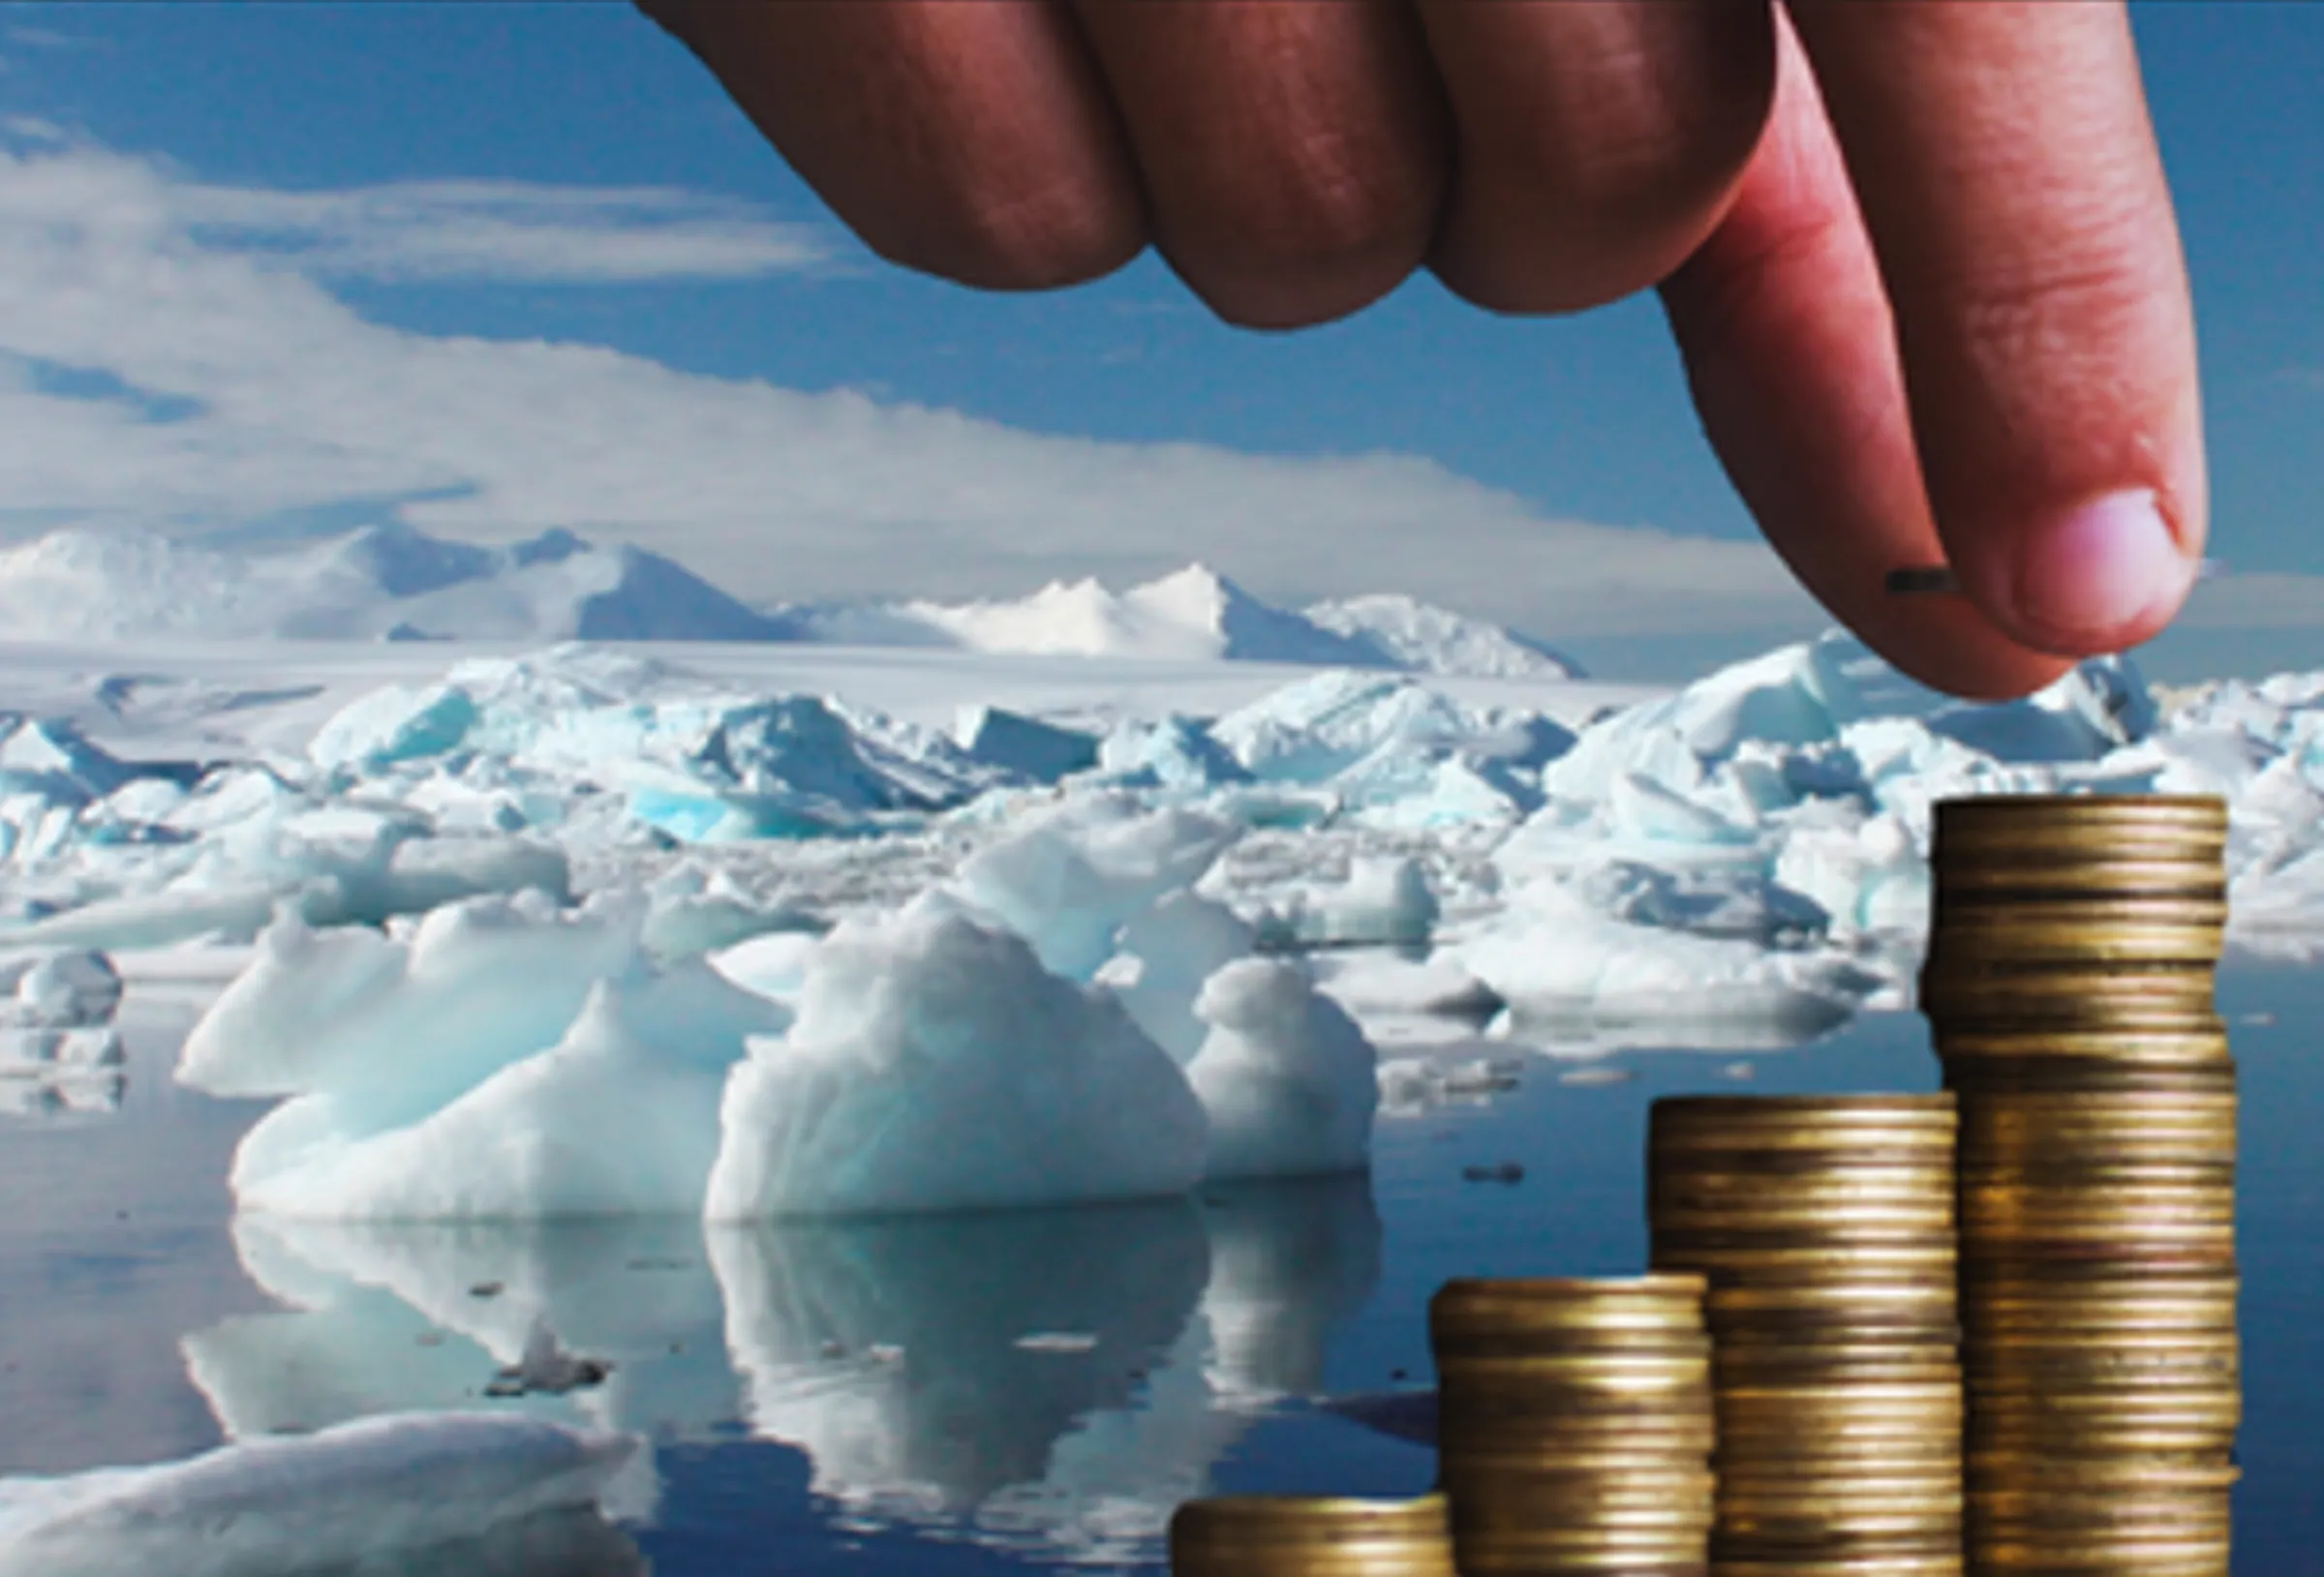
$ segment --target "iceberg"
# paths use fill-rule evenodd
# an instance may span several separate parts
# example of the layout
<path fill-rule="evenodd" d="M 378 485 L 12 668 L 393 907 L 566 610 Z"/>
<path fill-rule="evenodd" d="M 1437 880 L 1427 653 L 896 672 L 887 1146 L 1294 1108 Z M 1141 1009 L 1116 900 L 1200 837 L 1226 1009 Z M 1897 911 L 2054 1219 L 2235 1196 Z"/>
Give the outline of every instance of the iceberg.
<path fill-rule="evenodd" d="M 57 1102 L 71 1103 L 74 1091 L 114 1085 L 114 1080 L 94 1071 L 117 1068 L 124 1060 L 124 1046 L 112 1023 L 122 993 L 122 980 L 108 955 L 98 952 L 58 950 L 0 956 L 0 1077 L 30 1072 L 44 1076 L 44 1089 L 54 1090 Z"/>
<path fill-rule="evenodd" d="M 1375 1051 L 1352 1018 L 1333 1000 L 1317 992 L 1305 970 L 1286 960 L 1248 958 L 1231 962 L 1208 976 L 1193 1010 L 1211 1028 L 1185 1074 L 1209 1121 L 1206 1175 L 1214 1178 L 1297 1176 L 1364 1169 L 1369 1164 L 1371 1130 L 1379 1100 Z"/>
<path fill-rule="evenodd" d="M 643 904 L 612 895 L 565 914 L 538 897 L 469 900 L 434 911 L 404 936 L 360 930 L 318 931 L 288 915 L 263 933 L 255 958 L 194 1027 L 181 1053 L 178 1080 L 217 1095 L 291 1096 L 252 1129 L 237 1149 L 230 1181 L 244 1208 L 326 1218 L 443 1219 L 697 1210 L 718 1141 L 718 1111 L 727 1068 L 743 1059 L 749 1035 L 781 1030 L 789 1016 L 780 1006 L 735 987 L 697 959 L 654 966 L 642 953 Z"/>
<path fill-rule="evenodd" d="M 892 918 L 843 922 L 810 957 L 794 1024 L 781 1040 L 758 1039 L 728 1083 L 722 1116 L 725 1138 L 709 1182 L 711 1219 L 984 1208 L 1182 1194 L 1202 1175 L 1207 1136 L 1204 1112 L 1177 1068 L 1110 995 L 1049 972 L 1025 940 L 932 893 Z"/>

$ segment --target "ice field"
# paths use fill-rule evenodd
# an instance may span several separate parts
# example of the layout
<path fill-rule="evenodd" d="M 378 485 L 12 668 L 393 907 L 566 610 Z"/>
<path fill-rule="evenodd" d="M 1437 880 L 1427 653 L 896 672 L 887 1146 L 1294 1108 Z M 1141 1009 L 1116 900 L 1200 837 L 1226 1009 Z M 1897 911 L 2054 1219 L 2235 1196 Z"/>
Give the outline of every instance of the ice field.
<path fill-rule="evenodd" d="M 222 987 L 187 1041 L 176 1077 L 207 1093 L 281 1100 L 240 1147 L 231 1180 L 248 1209 L 344 1220 L 513 1219 L 647 1211 L 743 1219 L 1166 1198 L 1208 1178 L 1361 1169 L 1377 1097 L 1378 1038 L 1420 1037 L 1446 1015 L 1579 1053 L 1702 1031 L 1782 1045 L 1905 995 L 1924 911 L 1930 803 L 1948 794 L 2063 789 L 2223 793 L 2234 806 L 2233 899 L 2241 936 L 2257 946 L 2304 947 L 2324 885 L 2324 676 L 2216 686 L 2162 708 L 2125 658 L 2089 663 L 2027 702 L 1972 708 L 1922 691 L 1837 634 L 1728 668 L 1667 695 L 1629 698 L 1572 681 L 1201 661 L 809 647 L 569 644 L 489 656 L 429 643 L 17 650 L 0 720 L 0 1047 L 15 1100 L 103 1105 L 118 1051 L 106 1026 L 126 971 L 212 975 Z"/>
<path fill-rule="evenodd" d="M 634 1425 L 680 1429 L 697 1375 L 541 1289 L 467 1309 L 485 1262 L 395 1247 L 415 1223 L 502 1235 L 625 1220 L 688 1226 L 709 1257 L 684 1325 L 722 1351 L 754 1429 L 812 1443 L 823 1495 L 951 1504 L 963 1469 L 912 1460 L 920 1393 L 855 1384 L 827 1399 L 810 1379 L 835 1347 L 876 1381 L 886 1341 L 830 1298 L 850 1284 L 892 1315 L 951 1257 L 1023 1268 L 1078 1241 L 1071 1212 L 1027 1238 L 1009 1214 L 1070 1205 L 1168 1212 L 1222 1187 L 1361 1173 L 1385 1119 L 1512 1082 L 1478 1036 L 1520 1058 L 1588 1059 L 1664 1046 L 1742 1051 L 1807 1042 L 1869 1007 L 1908 1006 L 1926 909 L 1930 804 L 1948 795 L 2031 791 L 2219 793 L 2229 800 L 2236 942 L 2305 957 L 2324 928 L 2324 673 L 2156 694 L 2126 658 L 2089 663 L 2027 702 L 1972 708 L 1917 688 L 1841 635 L 1782 649 L 1662 693 L 1580 681 L 1544 649 L 1394 598 L 1288 614 L 1193 571 L 1118 595 L 1086 585 L 963 610 L 864 605 L 725 643 L 599 641 L 569 580 L 596 550 L 564 546 L 405 574 L 392 596 L 323 553 L 290 591 L 338 587 L 341 635 L 396 635 L 388 612 L 497 610 L 474 639 L 278 640 L 232 622 L 0 649 L 0 1108 L 102 1123 L 124 1093 L 123 1004 L 162 989 L 192 1005 L 167 1058 L 179 1087 L 255 1107 L 228 1164 L 238 1253 L 339 1377 L 325 1406 L 290 1410 L 231 1322 L 188 1340 L 187 1367 L 237 1445 L 171 1467 L 0 1483 L 0 1572 L 102 1569 L 173 1528 L 246 1527 L 260 1553 L 219 1542 L 218 1571 L 261 1571 L 266 1541 L 309 1551 L 301 1502 L 350 1495 L 366 1551 L 565 1538 L 586 1565 Z M 1200 1345 L 1154 1370 L 1142 1410 L 1091 1415 L 1110 1436 L 1082 1482 L 1069 1450 L 1024 1471 L 1065 1505 L 977 1506 L 1070 1542 L 1118 1515 L 1149 1535 L 1177 1485 L 1225 1448 L 1220 1397 L 1300 1394 L 1302 1364 L 1268 1312 L 1303 1241 L 1188 1216 L 1160 1221 L 1105 1314 L 1010 1310 L 1030 1353 L 1069 1360 L 1093 1323 L 1135 1321 L 1181 1246 L 1192 1259 L 1160 1305 L 1202 1309 Z M 518 1390 L 561 1393 L 576 1325 L 615 1369 L 602 1408 L 504 1431 L 452 1410 L 361 1426 L 366 1415 L 462 1401 L 393 1328 L 414 1309 L 495 1354 Z M 407 1527 L 394 1507 L 413 1474 L 462 1487 Z M 212 564 L 218 607 L 287 592 Z M 1102 1472 L 1142 1462 L 1138 1492 L 1112 1512 Z M 947 1299 L 928 1297 L 919 1350 L 940 1350 Z M 815 1232 L 886 1223 L 832 1259 Z M 619 1399 L 642 1384 L 657 1401 L 631 1419 Z M 400 1345 L 394 1383 L 363 1377 Z"/>

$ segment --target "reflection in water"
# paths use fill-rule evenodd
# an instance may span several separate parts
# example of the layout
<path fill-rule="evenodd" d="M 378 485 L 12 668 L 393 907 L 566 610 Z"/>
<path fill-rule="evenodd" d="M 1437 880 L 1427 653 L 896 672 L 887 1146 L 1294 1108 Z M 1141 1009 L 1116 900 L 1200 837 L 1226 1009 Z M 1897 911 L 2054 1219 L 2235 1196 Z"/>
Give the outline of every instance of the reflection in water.
<path fill-rule="evenodd" d="M 689 1218 L 652 1218 L 566 1223 L 406 1225 L 303 1222 L 250 1216 L 234 1222 L 235 1246 L 247 1274 L 292 1312 L 238 1317 L 187 1336 L 181 1344 L 189 1375 L 230 1438 L 307 1430 L 388 1410 L 489 1408 L 640 1433 L 651 1441 L 708 1439 L 735 1417 L 735 1388 L 724 1356 L 718 1289 L 703 1259 L 699 1226 Z M 486 1390 L 502 1368 L 518 1363 L 536 1322 L 571 1350 L 613 1365 L 601 1386 L 515 1400 L 486 1400 Z M 643 1453 L 608 1498 L 608 1508 L 627 1518 L 650 1514 L 656 1493 L 649 1453 Z"/>
<path fill-rule="evenodd" d="M 745 1415 L 754 1434 L 803 1446 L 814 1460 L 814 1490 L 863 1511 L 910 1517 L 967 1513 L 1007 1486 L 1042 1479 L 1054 1445 L 1087 1413 L 1127 1409 L 1181 1334 L 1207 1281 L 1208 1255 L 1200 1221 L 1183 1200 L 1146 1206 L 713 1228 L 708 1241 L 727 1303 L 729 1347 L 746 1390 Z"/>
<path fill-rule="evenodd" d="M 649 1577 L 651 1569 L 641 1553 L 627 1535 L 595 1513 L 548 1513 L 501 1528 L 484 1539 L 420 1551 L 399 1559 L 365 1562 L 352 1568 L 343 1565 L 308 1573 L 290 1573 L 285 1577 Z"/>
<path fill-rule="evenodd" d="M 32 1071 L 0 1065 L 0 1118 L 41 1119 L 108 1114 L 120 1108 L 126 1088 L 126 1076 L 116 1071 Z"/>
<path fill-rule="evenodd" d="M 1210 1333 L 1210 1381 L 1223 1395 L 1250 1399 L 1314 1395 L 1324 1389 L 1322 1367 L 1327 1339 L 1333 1327 L 1356 1314 L 1379 1280 L 1382 1233 L 1366 1176 L 1348 1175 L 1204 1191 L 1204 1214 L 1213 1267 L 1202 1309 Z"/>
<path fill-rule="evenodd" d="M 1512 1011 L 1492 1022 L 1487 1034 L 1561 1058 L 1594 1058 L 1625 1051 L 1678 1050 L 1709 1053 L 1789 1050 L 1822 1039 L 1850 1024 L 1860 1005 L 1852 1000 L 1804 994 L 1741 1013 L 1667 1014 L 1652 1016 L 1621 1017 Z"/>
<path fill-rule="evenodd" d="M 246 1270 L 291 1310 L 226 1320 L 184 1339 L 188 1370 L 230 1437 L 315 1427 L 385 1410 L 488 1406 L 635 1431 L 654 1441 L 717 1441 L 737 1423 L 811 1458 L 813 1490 L 855 1519 L 1104 1562 L 1150 1556 L 1177 1502 L 1208 1491 L 1207 1472 L 1267 1403 L 1320 1390 L 1327 1336 L 1366 1299 L 1379 1274 L 1380 1227 L 1364 1177 L 1206 1189 L 1202 1201 L 852 1222 L 715 1227 L 678 1220 L 452 1226 L 237 1221 L 234 1235 Z M 493 1375 L 517 1361 L 536 1321 L 566 1350 L 613 1364 L 603 1384 L 559 1395 L 486 1401 Z M 610 1504 L 617 1517 L 650 1518 L 655 1490 L 644 1467 Z"/>

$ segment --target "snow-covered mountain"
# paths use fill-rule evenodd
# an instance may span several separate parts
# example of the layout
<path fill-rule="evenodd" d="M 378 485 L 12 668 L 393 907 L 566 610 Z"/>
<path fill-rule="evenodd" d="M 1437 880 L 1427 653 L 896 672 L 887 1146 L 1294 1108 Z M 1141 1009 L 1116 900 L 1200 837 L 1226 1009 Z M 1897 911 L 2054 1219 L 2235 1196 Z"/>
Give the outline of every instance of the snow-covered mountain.
<path fill-rule="evenodd" d="M 65 530 L 0 553 L 0 639 L 60 642 L 136 639 L 474 640 L 541 642 L 568 639 L 764 641 L 943 648 L 983 652 L 1195 660 L 1238 660 L 1550 679 L 1578 675 L 1576 666 L 1526 637 L 1400 595 L 1363 596 L 1294 612 L 1266 602 L 1200 563 L 1116 593 L 1093 579 L 1053 582 L 1020 600 L 872 600 L 797 605 L 761 614 L 668 559 L 628 545 L 597 547 L 564 530 L 496 548 L 439 539 L 403 525 L 382 525 L 298 546 L 256 549 L 138 532 Z"/>
<path fill-rule="evenodd" d="M 0 553 L 0 629 L 9 639 L 32 641 L 119 640 L 132 638 L 460 639 L 532 642 L 562 639 L 764 640 L 781 636 L 778 624 L 663 557 L 629 546 L 596 547 L 563 530 L 505 547 L 442 541 L 403 526 L 386 525 L 290 549 L 252 552 L 131 531 L 64 530 Z"/>
<path fill-rule="evenodd" d="M 953 647 L 981 652 L 1263 661 L 1453 674 L 1553 679 L 1580 676 L 1579 666 L 1528 637 L 1400 595 L 1379 595 L 1318 603 L 1299 613 L 1270 605 L 1199 562 L 1117 593 L 1093 579 L 1053 582 L 1023 599 L 948 603 L 927 600 L 812 604 L 789 607 L 778 615 L 796 638 L 841 644 Z"/>
<path fill-rule="evenodd" d="M 1370 645 L 1385 654 L 1391 665 L 1424 673 L 1531 679 L 1581 678 L 1580 664 L 1534 638 L 1399 594 L 1375 594 L 1315 603 L 1302 610 L 1304 620 L 1325 629 Z"/>

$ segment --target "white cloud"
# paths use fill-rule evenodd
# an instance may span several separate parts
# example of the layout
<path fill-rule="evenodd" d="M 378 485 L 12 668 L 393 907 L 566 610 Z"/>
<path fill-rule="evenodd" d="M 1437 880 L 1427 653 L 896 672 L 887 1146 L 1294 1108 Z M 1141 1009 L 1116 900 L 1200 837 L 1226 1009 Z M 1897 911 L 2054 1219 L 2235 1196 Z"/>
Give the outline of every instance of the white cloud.
<path fill-rule="evenodd" d="M 280 258 L 306 272 L 395 282 L 447 279 L 603 285 L 684 278 L 739 279 L 826 263 L 831 249 L 815 227 L 770 223 L 746 204 L 660 188 L 595 189 L 480 181 L 405 182 L 345 191 L 290 192 L 199 185 L 170 187 L 169 209 L 201 244 Z"/>
<path fill-rule="evenodd" d="M 0 473 L 17 519 L 224 524 L 353 500 L 393 498 L 415 526 L 488 540 L 562 526 L 668 551 L 746 596 L 1017 593 L 1055 575 L 1096 574 L 1116 585 L 1202 557 L 1270 597 L 1402 590 L 1559 637 L 1659 632 L 1777 634 L 1821 621 L 1763 547 L 1548 519 L 1524 500 L 1411 455 L 1279 458 L 1195 444 L 1105 442 L 1024 432 L 961 413 L 690 375 L 597 347 L 424 336 L 366 321 L 302 270 L 514 272 L 544 266 L 527 225 L 585 234 L 620 258 L 639 195 L 460 185 L 297 195 L 189 185 L 139 160 L 85 149 L 0 160 Z M 648 231 L 692 200 L 663 195 L 645 204 Z"/>
<path fill-rule="evenodd" d="M 26 115 L 13 115 L 0 120 L 0 129 L 18 141 L 41 144 L 60 144 L 70 140 L 70 134 L 61 125 L 41 117 Z"/>

